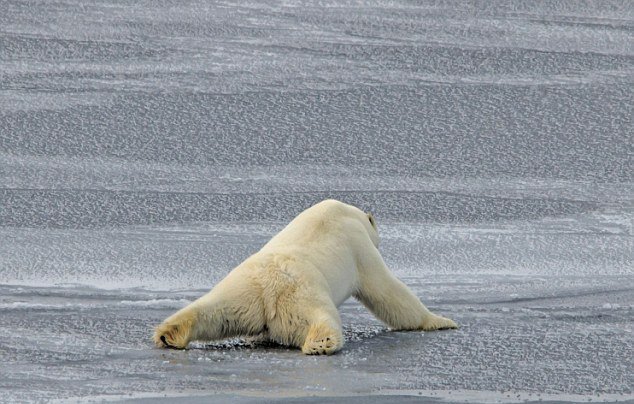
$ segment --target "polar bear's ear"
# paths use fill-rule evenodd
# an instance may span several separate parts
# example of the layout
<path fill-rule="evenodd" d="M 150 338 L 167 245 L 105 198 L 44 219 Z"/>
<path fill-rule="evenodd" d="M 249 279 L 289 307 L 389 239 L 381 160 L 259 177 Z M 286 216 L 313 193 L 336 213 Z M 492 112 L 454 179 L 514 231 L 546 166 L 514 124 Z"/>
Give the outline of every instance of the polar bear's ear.
<path fill-rule="evenodd" d="M 371 213 L 367 213 L 367 216 L 370 223 L 375 230 L 377 229 L 377 228 L 373 215 Z"/>

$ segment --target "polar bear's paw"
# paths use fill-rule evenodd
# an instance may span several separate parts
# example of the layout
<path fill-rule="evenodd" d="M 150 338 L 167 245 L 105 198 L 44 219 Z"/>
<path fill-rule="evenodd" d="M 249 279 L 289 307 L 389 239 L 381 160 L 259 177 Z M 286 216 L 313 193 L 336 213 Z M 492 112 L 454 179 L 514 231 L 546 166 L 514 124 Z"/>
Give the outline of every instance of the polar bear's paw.
<path fill-rule="evenodd" d="M 333 354 L 342 348 L 343 344 L 343 337 L 340 330 L 334 329 L 326 324 L 312 325 L 302 348 L 302 353 L 309 355 L 329 355 Z"/>
<path fill-rule="evenodd" d="M 421 329 L 425 331 L 441 330 L 446 329 L 457 329 L 458 325 L 452 320 L 444 317 L 435 315 L 432 315 L 424 319 Z"/>
<path fill-rule="evenodd" d="M 185 349 L 189 342 L 190 327 L 186 324 L 176 325 L 178 324 L 163 323 L 156 328 L 153 338 L 154 342 L 157 347 L 164 348 Z"/>
<path fill-rule="evenodd" d="M 154 342 L 157 347 L 163 348 L 167 348 L 184 349 L 186 346 L 188 341 L 182 336 L 182 331 L 180 330 L 178 325 L 168 324 L 162 324 L 156 328 L 153 338 Z"/>
<path fill-rule="evenodd" d="M 320 339 L 312 340 L 307 339 L 302 348 L 302 353 L 309 355 L 329 355 L 333 354 L 340 349 L 340 344 L 337 337 L 334 335 L 326 337 Z"/>

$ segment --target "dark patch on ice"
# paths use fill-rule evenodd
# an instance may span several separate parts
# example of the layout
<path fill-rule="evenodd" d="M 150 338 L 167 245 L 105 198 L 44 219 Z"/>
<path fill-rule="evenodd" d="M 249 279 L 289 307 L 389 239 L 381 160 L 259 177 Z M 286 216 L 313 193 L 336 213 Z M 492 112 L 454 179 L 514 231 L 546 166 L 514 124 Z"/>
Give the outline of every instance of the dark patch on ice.
<path fill-rule="evenodd" d="M 209 342 L 194 342 L 190 344 L 189 349 L 200 349 L 216 351 L 230 350 L 257 349 L 298 349 L 291 347 L 269 340 L 262 336 L 257 337 L 239 338 L 234 338 L 221 341 Z M 363 326 L 355 325 L 353 326 L 343 326 L 343 332 L 344 338 L 346 343 L 353 343 L 373 338 L 381 334 L 390 331 L 386 328 L 379 328 L 371 326 Z"/>
<path fill-rule="evenodd" d="M 190 349 L 201 349 L 213 351 L 249 350 L 256 349 L 293 349 L 289 347 L 269 340 L 263 339 L 236 338 L 209 343 L 204 343 L 198 342 L 190 344 Z"/>

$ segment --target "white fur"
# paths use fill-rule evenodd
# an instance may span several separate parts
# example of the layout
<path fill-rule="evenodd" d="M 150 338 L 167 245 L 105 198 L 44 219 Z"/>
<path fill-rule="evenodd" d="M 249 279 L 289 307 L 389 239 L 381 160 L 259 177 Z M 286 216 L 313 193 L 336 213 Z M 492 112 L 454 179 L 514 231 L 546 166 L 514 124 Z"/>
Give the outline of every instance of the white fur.
<path fill-rule="evenodd" d="M 432 314 L 411 291 L 388 270 L 378 250 L 378 233 L 372 216 L 354 207 L 335 200 L 326 200 L 302 212 L 260 250 L 234 269 L 208 293 L 168 318 L 155 330 L 154 341 L 160 347 L 185 348 L 191 340 L 215 340 L 244 335 L 268 334 L 268 338 L 279 343 L 299 347 L 307 354 L 332 354 L 343 347 L 341 323 L 337 307 L 351 296 L 356 297 L 381 320 L 395 330 L 432 330 L 458 327 L 452 320 Z"/>

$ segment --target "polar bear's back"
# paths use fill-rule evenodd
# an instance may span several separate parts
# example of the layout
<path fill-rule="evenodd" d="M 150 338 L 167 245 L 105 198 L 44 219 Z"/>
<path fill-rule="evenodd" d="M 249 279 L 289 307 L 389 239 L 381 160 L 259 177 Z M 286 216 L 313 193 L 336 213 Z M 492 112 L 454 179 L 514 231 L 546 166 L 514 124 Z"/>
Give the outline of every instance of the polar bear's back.
<path fill-rule="evenodd" d="M 367 220 L 365 213 L 357 208 L 339 201 L 330 199 L 321 202 L 303 211 L 280 232 L 267 243 L 264 248 L 273 247 L 277 250 L 281 247 L 297 246 L 304 249 L 309 247 L 329 250 L 334 245 L 348 244 L 355 239 L 367 235 L 368 230 L 364 224 Z"/>
<path fill-rule="evenodd" d="M 373 228 L 364 212 L 350 205 L 334 200 L 326 200 L 302 212 L 279 233 L 268 242 L 253 258 L 262 265 L 272 259 L 271 257 L 288 256 L 294 257 L 296 265 L 302 271 L 319 271 L 328 284 L 334 301 L 338 304 L 347 298 L 358 283 L 357 258 L 360 253 L 374 247 L 370 232 Z"/>

